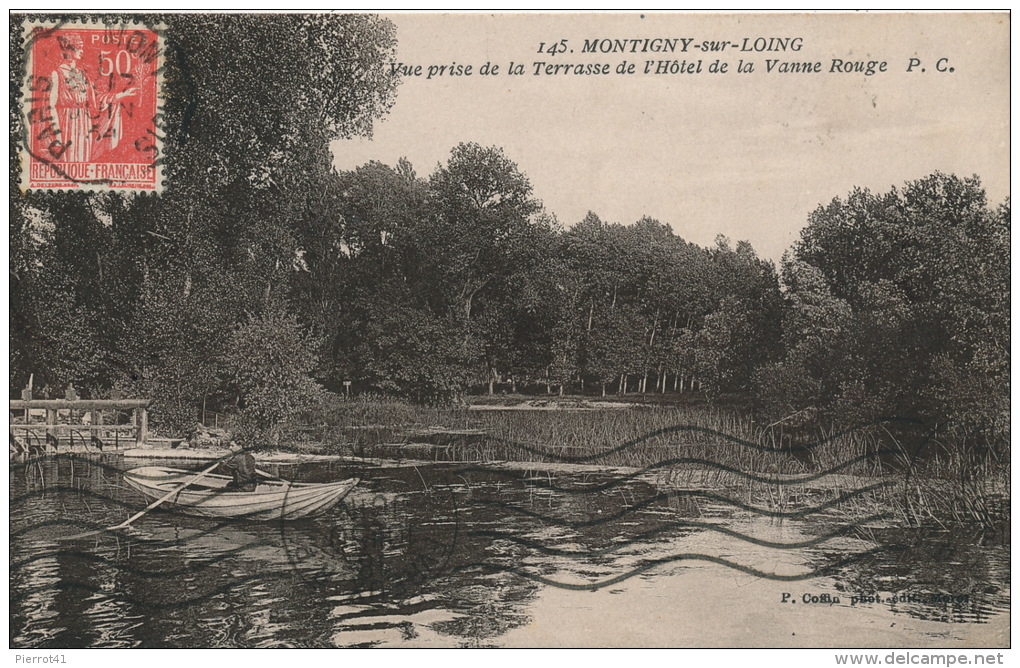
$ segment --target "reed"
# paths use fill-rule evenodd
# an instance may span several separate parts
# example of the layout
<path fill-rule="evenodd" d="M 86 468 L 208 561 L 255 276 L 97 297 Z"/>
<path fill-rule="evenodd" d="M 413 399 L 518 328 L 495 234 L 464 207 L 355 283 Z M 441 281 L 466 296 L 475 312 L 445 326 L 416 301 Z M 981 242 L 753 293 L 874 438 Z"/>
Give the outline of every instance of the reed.
<path fill-rule="evenodd" d="M 973 527 L 984 541 L 1008 536 L 1009 512 L 1008 452 L 992 457 L 974 455 L 979 449 L 878 423 L 847 432 L 822 429 L 794 440 L 779 427 L 765 427 L 743 412 L 705 406 L 656 406 L 614 410 L 470 411 L 463 407 L 420 406 L 385 397 L 364 395 L 349 399 L 333 397 L 309 410 L 304 420 L 328 451 L 342 454 L 469 462 L 506 461 L 589 465 L 640 469 L 671 460 L 681 460 L 648 472 L 660 490 L 711 489 L 750 505 L 780 511 L 818 505 L 860 488 L 883 482 L 888 486 L 852 498 L 831 509 L 830 515 L 848 518 L 891 512 L 901 525 L 945 527 L 958 524 Z M 750 478 L 735 471 L 773 480 L 832 472 L 804 485 L 786 485 Z M 701 501 L 680 496 L 670 503 L 685 514 L 701 515 Z"/>

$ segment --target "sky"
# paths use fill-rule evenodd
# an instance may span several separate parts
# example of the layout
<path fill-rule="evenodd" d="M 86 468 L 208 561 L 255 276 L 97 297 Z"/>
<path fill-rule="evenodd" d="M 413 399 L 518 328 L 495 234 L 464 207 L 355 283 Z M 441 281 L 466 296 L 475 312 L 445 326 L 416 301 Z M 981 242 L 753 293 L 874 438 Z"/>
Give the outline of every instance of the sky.
<path fill-rule="evenodd" d="M 778 260 L 797 238 L 812 210 L 861 186 L 879 193 L 937 171 L 980 176 L 993 205 L 1009 195 L 1009 17 L 1001 14 L 634 14 L 385 14 L 397 26 L 397 62 L 422 66 L 422 76 L 404 76 L 391 112 L 376 124 L 372 140 L 337 141 L 333 146 L 336 169 L 352 169 L 373 159 L 392 165 L 406 156 L 422 176 L 430 174 L 461 141 L 501 147 L 531 180 L 536 196 L 566 227 L 580 221 L 590 209 L 607 221 L 629 224 L 646 215 L 669 224 L 677 235 L 696 243 L 710 245 L 718 234 L 751 242 L 761 257 Z M 679 39 L 674 53 L 582 53 L 586 40 Z M 613 75 L 533 75 L 535 64 L 610 64 Z M 645 61 L 701 62 L 701 74 L 644 74 Z M 832 72 L 833 60 L 887 62 L 886 73 Z M 427 79 L 428 66 L 472 65 L 471 76 L 439 74 Z M 819 73 L 779 73 L 783 62 L 821 64 Z M 786 50 L 753 51 L 757 38 L 786 38 Z M 731 42 L 720 52 L 694 48 L 706 41 Z M 537 51 L 565 39 L 566 53 L 541 53 Z M 497 75 L 479 75 L 479 68 L 488 62 L 501 68 Z M 525 65 L 525 75 L 506 75 L 510 62 Z M 635 65 L 635 74 L 614 74 L 622 61 Z M 724 74 L 707 71 L 716 59 L 729 66 Z M 755 65 L 752 73 L 735 72 L 740 60 Z M 779 61 L 768 73 L 766 60 Z"/>

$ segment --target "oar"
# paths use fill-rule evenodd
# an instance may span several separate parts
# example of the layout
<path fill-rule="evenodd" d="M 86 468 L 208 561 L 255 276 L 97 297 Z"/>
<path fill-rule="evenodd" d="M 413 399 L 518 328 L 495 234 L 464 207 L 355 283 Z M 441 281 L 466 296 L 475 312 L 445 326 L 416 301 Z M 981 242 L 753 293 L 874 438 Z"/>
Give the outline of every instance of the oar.
<path fill-rule="evenodd" d="M 222 462 L 217 460 L 214 464 L 186 481 L 125 521 L 117 525 L 111 526 L 104 529 L 96 530 L 62 538 L 61 540 L 70 540 L 122 529 L 126 528 L 135 521 L 160 505 L 168 499 L 211 472 Z"/>

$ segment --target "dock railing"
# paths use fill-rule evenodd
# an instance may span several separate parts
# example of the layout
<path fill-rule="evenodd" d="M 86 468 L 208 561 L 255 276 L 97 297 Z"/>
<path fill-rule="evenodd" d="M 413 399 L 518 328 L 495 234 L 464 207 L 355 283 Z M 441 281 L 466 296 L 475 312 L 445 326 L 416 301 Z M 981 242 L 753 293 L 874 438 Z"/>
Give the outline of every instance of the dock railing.
<path fill-rule="evenodd" d="M 22 399 L 10 401 L 10 415 L 9 426 L 11 438 L 11 446 L 26 449 L 41 448 L 44 453 L 58 451 L 65 445 L 74 450 L 76 436 L 87 450 L 94 445 L 93 436 L 98 439 L 103 449 L 119 449 L 123 447 L 145 447 L 148 436 L 148 399 L 89 400 L 71 399 Z M 131 411 L 131 423 L 119 425 L 119 413 Z"/>

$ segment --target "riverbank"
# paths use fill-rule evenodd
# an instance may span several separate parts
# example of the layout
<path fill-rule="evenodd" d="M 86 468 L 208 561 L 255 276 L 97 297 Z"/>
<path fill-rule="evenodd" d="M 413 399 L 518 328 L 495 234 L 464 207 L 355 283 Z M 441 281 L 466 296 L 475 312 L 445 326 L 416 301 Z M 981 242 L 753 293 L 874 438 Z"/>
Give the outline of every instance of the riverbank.
<path fill-rule="evenodd" d="M 1010 523 L 1008 463 L 966 462 L 953 456 L 918 422 L 888 418 L 835 432 L 815 431 L 759 422 L 736 404 L 711 407 L 702 403 L 645 404 L 640 396 L 612 397 L 607 407 L 589 397 L 473 397 L 483 406 L 423 407 L 377 396 L 335 402 L 312 417 L 323 439 L 308 451 L 382 462 L 452 462 L 540 472 L 546 476 L 582 471 L 615 471 L 622 475 L 640 474 L 665 490 L 723 488 L 748 503 L 764 502 L 778 509 L 809 487 L 818 503 L 829 503 L 851 488 L 847 481 L 865 482 L 874 489 L 845 501 L 891 514 L 901 526 L 973 527 L 980 540 L 1005 540 Z"/>

